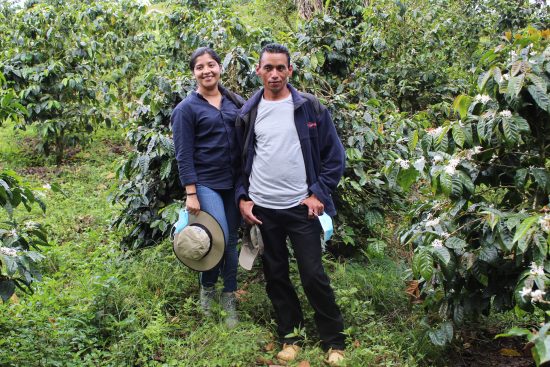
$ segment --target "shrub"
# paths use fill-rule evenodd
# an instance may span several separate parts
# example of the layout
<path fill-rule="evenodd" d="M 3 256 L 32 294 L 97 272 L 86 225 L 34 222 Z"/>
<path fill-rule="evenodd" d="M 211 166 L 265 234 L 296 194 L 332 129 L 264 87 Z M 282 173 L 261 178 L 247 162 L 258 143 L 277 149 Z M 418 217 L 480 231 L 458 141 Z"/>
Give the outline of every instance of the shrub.
<path fill-rule="evenodd" d="M 426 298 L 425 306 L 438 311 L 442 321 L 451 320 L 459 326 L 466 317 L 489 312 L 491 308 L 500 311 L 516 307 L 532 312 L 534 306 L 545 309 L 547 304 L 545 292 L 550 266 L 548 255 L 550 224 L 549 202 L 550 182 L 548 150 L 550 141 L 550 99 L 548 95 L 550 64 L 549 31 L 529 28 L 514 36 L 507 34 L 504 42 L 485 53 L 480 62 L 481 73 L 476 84 L 478 94 L 474 96 L 462 95 L 456 98 L 453 107 L 459 118 L 452 118 L 439 127 L 413 132 L 409 143 L 420 155 L 410 161 L 398 160 L 388 168 L 420 181 L 429 200 L 417 203 L 410 212 L 412 227 L 402 233 L 402 241 L 414 245 L 413 271 Z M 442 345 L 452 337 L 452 324 L 444 323 L 443 328 L 431 335 L 433 341 Z"/>
<path fill-rule="evenodd" d="M 0 172 L 0 205 L 7 216 L 7 220 L 0 223 L 0 296 L 5 303 L 14 294 L 16 287 L 27 292 L 32 292 L 31 282 L 41 280 L 41 275 L 34 264 L 44 257 L 39 253 L 40 247 L 48 245 L 46 232 L 43 226 L 38 223 L 30 221 L 19 222 L 14 215 L 14 210 L 22 204 L 27 211 L 31 211 L 33 204 L 38 204 L 42 211 L 46 210 L 45 205 L 38 196 L 28 185 L 22 183 L 21 178 L 12 171 L 5 170 Z"/>

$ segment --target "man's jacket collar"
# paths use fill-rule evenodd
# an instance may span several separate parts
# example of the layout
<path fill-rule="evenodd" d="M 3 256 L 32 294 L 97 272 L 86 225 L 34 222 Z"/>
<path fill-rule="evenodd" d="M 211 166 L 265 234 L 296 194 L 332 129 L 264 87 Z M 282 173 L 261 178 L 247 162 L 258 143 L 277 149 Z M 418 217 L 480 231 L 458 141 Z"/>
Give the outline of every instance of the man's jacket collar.
<path fill-rule="evenodd" d="M 259 89 L 243 106 L 239 115 L 243 117 L 250 113 L 252 109 L 257 107 L 263 95 L 264 88 Z M 302 97 L 298 91 L 289 83 L 287 83 L 287 87 L 288 87 L 291 93 L 294 106 L 295 110 L 299 108 L 302 104 L 306 102 L 306 99 Z"/>

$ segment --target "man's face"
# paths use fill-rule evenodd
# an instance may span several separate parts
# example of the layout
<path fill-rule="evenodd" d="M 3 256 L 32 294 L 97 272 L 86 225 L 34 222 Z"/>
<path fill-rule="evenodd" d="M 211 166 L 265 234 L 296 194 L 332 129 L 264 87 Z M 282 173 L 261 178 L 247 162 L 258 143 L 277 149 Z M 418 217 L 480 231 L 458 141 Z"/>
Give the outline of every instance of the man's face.
<path fill-rule="evenodd" d="M 286 86 L 288 79 L 292 74 L 293 70 L 291 64 L 289 67 L 287 55 L 283 53 L 274 53 L 264 52 L 261 58 L 260 63 L 256 68 L 256 73 L 262 80 L 264 87 L 270 92 L 275 95 L 279 94 Z"/>

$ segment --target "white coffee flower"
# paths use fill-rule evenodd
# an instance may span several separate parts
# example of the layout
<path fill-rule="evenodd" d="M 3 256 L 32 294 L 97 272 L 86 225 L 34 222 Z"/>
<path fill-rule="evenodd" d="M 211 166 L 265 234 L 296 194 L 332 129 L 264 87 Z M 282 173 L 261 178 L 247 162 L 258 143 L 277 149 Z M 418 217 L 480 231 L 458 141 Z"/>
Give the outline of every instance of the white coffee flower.
<path fill-rule="evenodd" d="M 10 236 L 13 237 L 19 236 L 18 235 L 16 229 L 12 229 L 9 233 Z"/>
<path fill-rule="evenodd" d="M 532 303 L 536 302 L 540 302 L 544 300 L 544 295 L 547 293 L 545 292 L 537 289 L 537 290 L 531 292 L 530 297 L 531 295 L 531 301 Z"/>
<path fill-rule="evenodd" d="M 6 247 L 0 247 L 0 254 L 4 254 L 2 255 L 13 257 L 17 255 L 17 251 L 15 249 Z"/>
<path fill-rule="evenodd" d="M 539 266 L 534 262 L 532 262 L 531 265 L 530 274 L 536 276 L 544 276 L 545 272 L 544 273 L 544 268 L 541 264 L 541 266 Z"/>
<path fill-rule="evenodd" d="M 542 216 L 539 220 L 539 223 L 541 227 L 541 229 L 547 233 L 550 233 L 550 214 L 545 214 L 543 218 Z"/>
<path fill-rule="evenodd" d="M 397 163 L 399 164 L 402 169 L 408 169 L 410 166 L 408 161 L 406 160 L 401 159 L 397 159 L 396 162 Z"/>
<path fill-rule="evenodd" d="M 456 167 L 454 167 L 449 165 L 445 167 L 445 172 L 449 175 L 451 176 L 455 174 L 456 172 Z"/>
<path fill-rule="evenodd" d="M 37 223 L 36 222 L 28 221 L 24 223 L 25 229 L 29 230 L 31 229 L 35 229 L 33 228 L 37 227 Z"/>
<path fill-rule="evenodd" d="M 528 54 L 531 56 L 536 56 L 537 54 L 537 52 L 535 51 L 533 51 Z"/>
<path fill-rule="evenodd" d="M 450 234 L 447 232 L 441 232 L 440 235 L 442 238 L 446 239 L 450 237 Z"/>
<path fill-rule="evenodd" d="M 413 166 L 419 171 L 423 171 L 425 166 L 426 162 L 425 158 L 422 156 L 414 162 Z"/>
<path fill-rule="evenodd" d="M 438 154 L 434 156 L 433 159 L 434 163 L 437 163 L 443 161 L 443 157 L 440 155 Z"/>
<path fill-rule="evenodd" d="M 476 147 L 464 151 L 465 158 L 468 160 L 471 160 L 474 155 L 479 154 L 482 150 L 483 149 L 479 146 L 476 146 Z"/>
<path fill-rule="evenodd" d="M 512 113 L 508 110 L 504 110 L 500 112 L 499 115 L 503 117 L 511 117 L 512 115 Z"/>
<path fill-rule="evenodd" d="M 498 159 L 498 155 L 495 153 L 494 152 L 489 162 L 490 163 L 492 163 Z"/>
<path fill-rule="evenodd" d="M 440 135 L 443 130 L 443 128 L 442 127 L 438 127 L 434 129 L 429 129 L 428 128 L 427 133 L 433 137 L 436 137 Z"/>
<path fill-rule="evenodd" d="M 491 101 L 491 97 L 488 95 L 483 95 L 477 94 L 474 100 L 477 102 L 482 102 L 480 103 L 485 104 L 490 101 Z"/>
<path fill-rule="evenodd" d="M 502 78 L 505 80 L 508 80 L 509 78 L 509 74 L 502 74 Z"/>
<path fill-rule="evenodd" d="M 523 287 L 524 288 L 520 291 L 519 292 L 522 299 L 523 299 L 524 301 L 526 296 L 530 296 L 533 288 Z"/>
<path fill-rule="evenodd" d="M 44 184 L 42 187 L 47 190 L 50 190 L 51 189 L 51 185 L 49 184 Z"/>
<path fill-rule="evenodd" d="M 437 226 L 440 222 L 440 218 L 436 218 L 432 220 L 429 220 L 425 223 L 425 227 L 433 227 Z"/>
<path fill-rule="evenodd" d="M 435 248 L 442 248 L 443 246 L 443 242 L 439 239 L 437 239 L 432 242 L 432 246 Z"/>
<path fill-rule="evenodd" d="M 460 162 L 460 159 L 456 158 L 452 158 L 449 162 L 445 167 L 445 172 L 451 176 L 455 174 L 456 170 L 456 168 Z"/>

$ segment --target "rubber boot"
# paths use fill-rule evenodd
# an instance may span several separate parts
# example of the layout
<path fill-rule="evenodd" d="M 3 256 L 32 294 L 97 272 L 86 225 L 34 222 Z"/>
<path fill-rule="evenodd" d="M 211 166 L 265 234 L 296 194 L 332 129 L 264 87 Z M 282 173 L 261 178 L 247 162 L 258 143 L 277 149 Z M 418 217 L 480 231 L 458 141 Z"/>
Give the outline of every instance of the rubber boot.
<path fill-rule="evenodd" d="M 210 316 L 212 304 L 216 297 L 216 291 L 214 286 L 210 287 L 202 287 L 201 285 L 200 294 L 200 304 L 201 308 L 205 315 Z"/>
<path fill-rule="evenodd" d="M 225 323 L 228 328 L 234 328 L 238 323 L 238 319 L 236 309 L 237 298 L 234 292 L 223 292 L 221 296 L 221 303 L 222 307 L 226 314 Z"/>

